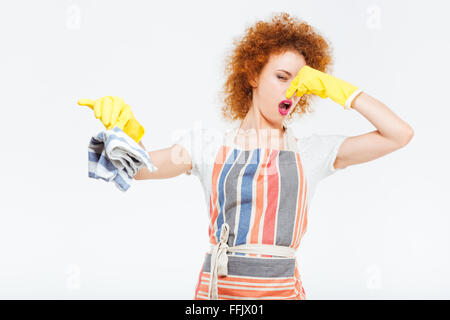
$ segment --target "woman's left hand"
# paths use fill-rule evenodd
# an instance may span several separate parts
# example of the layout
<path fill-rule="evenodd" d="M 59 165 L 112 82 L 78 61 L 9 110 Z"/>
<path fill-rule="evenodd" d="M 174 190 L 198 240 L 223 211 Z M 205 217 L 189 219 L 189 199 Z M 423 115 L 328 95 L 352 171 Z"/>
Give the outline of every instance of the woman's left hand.
<path fill-rule="evenodd" d="M 355 97 L 362 92 L 359 88 L 347 82 L 328 74 L 315 69 L 305 64 L 300 70 L 296 76 L 292 81 L 290 86 L 286 92 L 286 98 L 288 99 L 295 93 L 300 97 L 305 94 L 314 94 L 319 96 L 322 98 L 330 98 L 342 106 L 346 109 L 351 108 L 351 104 Z"/>

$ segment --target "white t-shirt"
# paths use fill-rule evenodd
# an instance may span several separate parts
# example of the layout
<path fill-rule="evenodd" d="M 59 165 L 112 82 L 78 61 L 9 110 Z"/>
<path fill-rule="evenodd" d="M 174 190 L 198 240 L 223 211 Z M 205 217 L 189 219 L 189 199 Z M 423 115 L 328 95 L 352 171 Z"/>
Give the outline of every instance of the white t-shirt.
<path fill-rule="evenodd" d="M 307 182 L 307 204 L 310 208 L 310 203 L 319 182 L 329 176 L 343 169 L 338 169 L 334 168 L 334 164 L 339 148 L 342 143 L 348 136 L 336 134 L 331 134 L 323 135 L 313 134 L 306 137 L 296 138 L 297 145 L 300 158 Z M 185 174 L 191 175 L 191 173 L 199 178 L 203 188 L 206 204 L 208 209 L 212 180 L 212 173 L 215 159 L 220 148 L 224 143 L 224 138 L 225 132 L 210 128 L 189 129 L 173 143 L 184 147 L 191 157 L 192 165 L 192 170 Z"/>

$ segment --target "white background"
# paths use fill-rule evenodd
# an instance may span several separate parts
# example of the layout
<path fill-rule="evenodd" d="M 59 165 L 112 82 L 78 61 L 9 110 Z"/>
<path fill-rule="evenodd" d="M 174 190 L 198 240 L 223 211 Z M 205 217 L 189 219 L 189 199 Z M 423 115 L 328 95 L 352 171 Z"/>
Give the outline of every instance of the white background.
<path fill-rule="evenodd" d="M 335 63 L 331 73 L 356 85 L 385 104 L 414 128 L 415 136 L 405 148 L 373 161 L 347 168 L 326 179 L 318 187 L 310 208 L 308 229 L 298 255 L 303 283 L 309 299 L 450 299 L 450 233 L 448 121 L 450 114 L 448 95 L 450 44 L 446 30 L 450 30 L 448 1 L 348 1 L 110 1 L 2 1 L 0 5 L 1 179 L 0 224 L 0 298 L 50 299 L 192 299 L 208 240 L 207 209 L 199 180 L 194 176 L 183 175 L 172 179 L 136 181 L 126 193 L 122 193 L 111 183 L 87 178 L 87 147 L 90 137 L 104 128 L 90 109 L 76 105 L 78 98 L 96 99 L 106 95 L 122 96 L 147 130 L 142 142 L 149 151 L 171 146 L 174 131 L 191 128 L 199 120 L 206 126 L 223 128 L 229 125 L 221 119 L 219 93 L 224 81 L 224 60 L 235 38 L 242 36 L 246 28 L 259 20 L 268 20 L 273 12 L 288 12 L 314 26 L 333 46 Z M 317 98 L 314 102 L 315 113 L 291 124 L 297 136 L 326 133 L 357 135 L 374 130 L 374 126 L 355 110 L 347 111 L 329 99 Z"/>

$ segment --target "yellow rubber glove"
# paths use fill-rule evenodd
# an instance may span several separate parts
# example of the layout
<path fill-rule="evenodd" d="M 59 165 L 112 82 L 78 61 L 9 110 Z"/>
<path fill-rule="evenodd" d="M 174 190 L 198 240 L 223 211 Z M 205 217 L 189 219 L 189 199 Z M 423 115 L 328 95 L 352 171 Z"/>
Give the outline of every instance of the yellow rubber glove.
<path fill-rule="evenodd" d="M 314 94 L 319 96 L 322 98 L 330 98 L 342 106 L 346 109 L 352 108 L 351 104 L 357 95 L 362 92 L 359 88 L 345 81 L 328 74 L 315 69 L 309 66 L 305 65 L 300 70 L 296 76 L 292 81 L 286 92 L 286 98 L 289 99 L 296 91 L 296 95 L 300 97 L 305 94 Z"/>
<path fill-rule="evenodd" d="M 94 110 L 96 118 L 101 120 L 105 127 L 109 130 L 117 126 L 129 136 L 138 143 L 144 135 L 145 131 L 144 127 L 136 120 L 129 105 L 125 103 L 122 98 L 114 96 L 106 96 L 96 100 L 86 99 L 78 99 L 78 105 L 83 106 L 87 106 Z"/>

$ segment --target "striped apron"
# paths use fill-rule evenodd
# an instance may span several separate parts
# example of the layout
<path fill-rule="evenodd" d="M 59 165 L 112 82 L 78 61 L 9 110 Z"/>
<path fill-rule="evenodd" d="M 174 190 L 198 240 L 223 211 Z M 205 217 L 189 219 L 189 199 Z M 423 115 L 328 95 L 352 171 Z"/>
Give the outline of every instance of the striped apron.
<path fill-rule="evenodd" d="M 194 299 L 305 299 L 305 293 L 301 281 L 295 254 L 307 226 L 306 179 L 302 167 L 296 141 L 291 129 L 288 126 L 284 138 L 286 150 L 266 148 L 259 148 L 248 150 L 241 149 L 233 142 L 239 128 L 225 135 L 225 140 L 216 156 L 212 174 L 212 185 L 209 201 L 209 236 L 211 248 L 206 254 L 196 286 Z"/>

